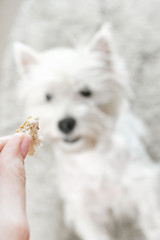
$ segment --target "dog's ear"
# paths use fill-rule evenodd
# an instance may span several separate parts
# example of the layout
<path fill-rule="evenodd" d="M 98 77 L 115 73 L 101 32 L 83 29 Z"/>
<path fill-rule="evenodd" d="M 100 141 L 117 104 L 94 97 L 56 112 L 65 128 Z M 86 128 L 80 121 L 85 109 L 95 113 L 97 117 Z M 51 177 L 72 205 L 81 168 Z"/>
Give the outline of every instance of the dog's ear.
<path fill-rule="evenodd" d="M 103 24 L 97 32 L 92 39 L 89 46 L 89 50 L 105 56 L 102 58 L 106 64 L 107 67 L 107 64 L 109 68 L 105 70 L 113 71 L 115 72 L 117 76 L 120 76 L 115 80 L 114 78 L 114 82 L 119 83 L 125 93 L 125 96 L 129 96 L 131 99 L 133 96 L 133 94 L 130 88 L 130 86 L 128 82 L 129 77 L 127 71 L 126 72 L 126 67 L 122 59 L 117 54 L 117 47 L 112 36 L 112 28 L 111 24 L 107 22 L 108 23 Z"/>
<path fill-rule="evenodd" d="M 111 29 L 111 25 L 110 23 L 106 23 L 101 26 L 101 27 L 93 37 L 89 47 L 91 51 L 95 51 L 103 54 L 110 54 L 112 51 L 112 38 Z"/>
<path fill-rule="evenodd" d="M 38 52 L 37 52 L 30 47 L 26 45 L 19 42 L 15 42 L 14 45 L 14 57 L 17 65 L 18 71 L 21 75 L 29 73 L 32 68 L 33 67 L 38 64 L 39 60 L 39 56 Z"/>

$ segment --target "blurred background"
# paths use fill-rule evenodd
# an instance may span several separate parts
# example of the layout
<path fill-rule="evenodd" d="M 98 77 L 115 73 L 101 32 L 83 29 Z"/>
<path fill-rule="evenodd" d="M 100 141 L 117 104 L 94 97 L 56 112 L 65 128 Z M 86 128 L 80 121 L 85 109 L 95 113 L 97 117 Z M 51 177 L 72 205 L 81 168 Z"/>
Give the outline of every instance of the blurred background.
<path fill-rule="evenodd" d="M 147 140 L 147 149 L 153 160 L 159 161 L 160 157 L 160 56 L 160 0 L 57 0 L 0 0 L 0 136 L 12 133 L 14 133 L 17 128 L 24 118 L 24 113 L 23 108 L 17 99 L 16 87 L 19 77 L 16 71 L 15 62 L 13 55 L 13 42 L 20 41 L 40 51 L 59 46 L 73 46 L 81 44 L 87 41 L 105 21 L 111 22 L 113 28 L 114 40 L 117 46 L 118 51 L 125 61 L 130 77 L 132 88 L 134 93 L 134 97 L 131 101 L 131 107 L 134 113 L 140 117 L 146 124 L 150 133 Z M 50 174 L 51 164 L 51 151 L 49 147 L 44 145 L 45 155 L 41 152 L 34 157 L 36 161 L 27 162 L 28 183 L 29 187 L 28 198 L 35 198 L 35 202 L 46 194 L 41 191 L 50 184 L 48 176 L 44 176 L 44 172 Z M 45 217 L 39 218 L 32 222 L 33 228 L 38 229 L 41 220 L 45 226 Z M 56 201 L 56 198 L 52 196 L 53 192 L 48 188 L 47 202 L 51 199 Z M 44 215 L 49 213 L 40 213 L 36 206 L 30 216 L 43 214 Z M 36 196 L 32 194 L 37 188 L 38 182 L 42 186 L 38 191 Z M 39 177 L 37 181 L 30 176 L 38 174 L 44 178 Z M 56 227 L 61 219 L 56 219 Z M 44 197 L 44 210 L 46 201 Z M 42 163 L 38 165 L 36 160 Z M 44 232 L 44 239 L 50 239 L 45 237 Z M 45 157 L 45 165 L 43 160 Z M 58 211 L 57 207 L 54 211 Z"/>
<path fill-rule="evenodd" d="M 1 77 L 2 65 L 2 57 L 4 53 L 4 51 L 8 37 L 8 35 L 12 27 L 13 23 L 14 20 L 17 14 L 18 9 L 20 4 L 22 1 L 23 0 L 12 0 L 14 1 L 6 0 L 0 0 L 0 40 L 0 75 Z"/>

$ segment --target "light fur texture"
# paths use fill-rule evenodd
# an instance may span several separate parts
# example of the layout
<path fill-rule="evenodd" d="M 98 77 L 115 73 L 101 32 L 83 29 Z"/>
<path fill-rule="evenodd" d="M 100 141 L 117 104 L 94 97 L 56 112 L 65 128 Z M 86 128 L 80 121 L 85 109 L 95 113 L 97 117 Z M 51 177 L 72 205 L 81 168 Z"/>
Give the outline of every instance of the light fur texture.
<path fill-rule="evenodd" d="M 49 170 L 47 191 L 51 197 L 53 191 L 56 191 L 57 195 L 61 202 L 64 228 L 68 229 L 83 240 L 159 240 L 160 232 L 160 215 L 157 190 L 158 186 L 159 165 L 152 162 L 147 153 L 142 143 L 142 138 L 146 137 L 145 128 L 139 119 L 131 113 L 128 98 L 132 95 L 128 78 L 123 62 L 117 54 L 111 34 L 110 26 L 106 23 L 92 39 L 90 43 L 75 49 L 69 48 L 62 48 L 52 49 L 42 52 L 37 52 L 31 48 L 20 43 L 15 44 L 15 57 L 21 81 L 18 91 L 27 114 L 39 116 L 42 133 L 51 144 L 54 151 L 53 157 L 55 161 Z M 59 215 L 55 209 L 54 200 L 50 197 L 43 206 L 39 205 L 45 212 L 49 213 L 48 220 L 46 214 L 38 230 L 31 224 L 31 239 L 43 239 L 47 232 L 47 239 L 72 239 L 71 235 L 61 236 L 54 232 L 55 228 L 52 224 L 53 219 L 60 219 Z M 60 121 L 69 117 L 76 121 L 75 127 L 69 134 L 62 132 L 58 126 Z M 86 89 L 90 91 L 91 95 L 87 97 L 80 93 Z M 28 211 L 34 211 L 34 200 L 32 208 Z"/>

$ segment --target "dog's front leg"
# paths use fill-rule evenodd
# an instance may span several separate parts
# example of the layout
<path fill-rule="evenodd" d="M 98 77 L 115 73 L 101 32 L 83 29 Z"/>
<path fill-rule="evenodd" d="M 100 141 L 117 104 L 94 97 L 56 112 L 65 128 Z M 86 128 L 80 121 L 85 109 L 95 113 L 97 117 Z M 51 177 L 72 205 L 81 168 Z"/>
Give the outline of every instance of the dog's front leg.
<path fill-rule="evenodd" d="M 92 216 L 88 213 L 87 209 L 83 209 L 83 211 L 80 207 L 77 209 L 76 210 L 72 204 L 72 216 L 70 211 L 70 215 L 66 214 L 71 217 L 66 219 L 66 224 L 70 224 L 68 225 L 73 228 L 76 234 L 83 240 L 111 240 L 105 224 L 101 222 L 99 222 L 97 218 Z M 67 213 L 69 213 L 68 210 Z"/>

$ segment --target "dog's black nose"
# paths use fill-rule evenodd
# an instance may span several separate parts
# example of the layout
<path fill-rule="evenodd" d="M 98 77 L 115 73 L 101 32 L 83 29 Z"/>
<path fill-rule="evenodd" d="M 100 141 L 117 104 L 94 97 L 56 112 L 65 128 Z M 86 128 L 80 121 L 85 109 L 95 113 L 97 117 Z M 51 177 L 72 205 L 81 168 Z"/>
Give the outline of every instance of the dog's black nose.
<path fill-rule="evenodd" d="M 66 133 L 66 134 L 71 132 L 74 128 L 76 124 L 76 122 L 73 118 L 69 117 L 64 119 L 60 121 L 59 120 L 58 126 L 60 130 L 64 133 Z"/>

